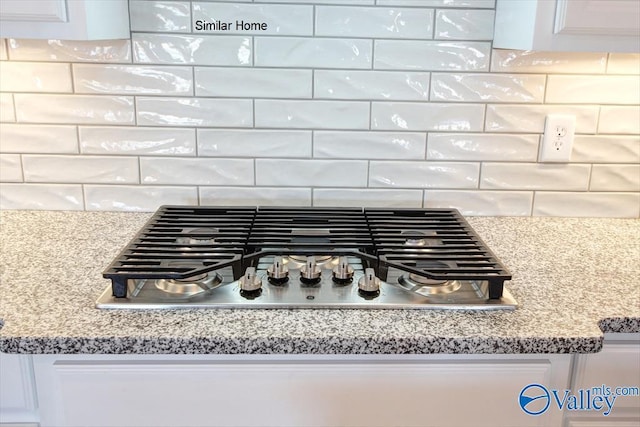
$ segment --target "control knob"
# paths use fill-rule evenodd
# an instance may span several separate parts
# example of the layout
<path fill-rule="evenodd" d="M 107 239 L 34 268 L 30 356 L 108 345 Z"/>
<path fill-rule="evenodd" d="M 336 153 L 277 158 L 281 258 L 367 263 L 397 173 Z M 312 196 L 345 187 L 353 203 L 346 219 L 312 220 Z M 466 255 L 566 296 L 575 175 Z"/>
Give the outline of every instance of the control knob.
<path fill-rule="evenodd" d="M 375 276 L 375 272 L 373 268 L 366 268 L 364 275 L 358 282 L 359 291 L 364 294 L 371 295 L 379 293 L 380 286 L 381 280 Z"/>
<path fill-rule="evenodd" d="M 262 286 L 262 280 L 257 276 L 256 272 L 255 267 L 248 267 L 245 271 L 244 275 L 239 281 L 241 291 L 252 292 L 260 290 Z"/>
<path fill-rule="evenodd" d="M 333 270 L 333 278 L 334 282 L 339 283 L 347 283 L 351 281 L 354 275 L 354 271 L 353 267 L 349 263 L 347 257 L 341 256 L 338 260 L 338 264 Z"/>
<path fill-rule="evenodd" d="M 309 256 L 306 260 L 305 265 L 301 267 L 300 274 L 301 272 L 301 281 L 304 283 L 315 283 L 319 281 L 321 276 L 321 270 L 319 266 L 317 266 L 316 261 L 314 256 Z"/>
<path fill-rule="evenodd" d="M 284 264 L 282 256 L 276 256 L 272 265 L 267 268 L 267 274 L 270 281 L 277 284 L 282 284 L 288 280 L 289 270 Z"/>

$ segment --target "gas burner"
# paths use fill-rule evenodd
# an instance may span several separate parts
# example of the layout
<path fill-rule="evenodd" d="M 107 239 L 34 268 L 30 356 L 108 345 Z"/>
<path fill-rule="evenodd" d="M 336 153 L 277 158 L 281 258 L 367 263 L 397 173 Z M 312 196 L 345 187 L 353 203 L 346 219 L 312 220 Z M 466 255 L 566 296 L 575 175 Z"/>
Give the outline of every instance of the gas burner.
<path fill-rule="evenodd" d="M 398 283 L 406 289 L 424 295 L 428 295 L 445 294 L 453 292 L 461 288 L 461 282 L 454 280 L 441 280 L 433 279 L 414 273 L 410 273 L 407 275 L 401 275 L 398 279 Z M 455 263 L 446 261 L 421 261 L 416 263 L 416 267 L 429 271 L 431 269 L 452 269 L 456 267 Z"/>
<path fill-rule="evenodd" d="M 188 235 L 186 236 L 176 237 L 176 243 L 188 245 L 213 245 L 217 242 L 214 237 L 219 231 L 219 229 L 206 227 L 197 228 L 191 227 L 193 228 L 183 228 L 182 233 Z"/>
<path fill-rule="evenodd" d="M 184 278 L 175 279 L 171 278 L 164 278 L 153 281 L 157 289 L 172 295 L 182 297 L 189 297 L 213 289 L 222 283 L 222 278 L 217 272 L 202 273 Z M 166 263 L 166 267 L 173 267 L 177 269 L 184 268 L 194 268 L 197 264 L 187 261 L 171 261 Z"/>
<path fill-rule="evenodd" d="M 407 235 L 409 236 L 405 242 L 405 246 L 416 247 L 443 245 L 442 240 L 437 238 L 438 235 L 436 231 L 432 230 L 403 230 L 400 235 Z"/>
<path fill-rule="evenodd" d="M 398 282 L 403 288 L 416 293 L 427 296 L 429 295 L 448 294 L 456 291 L 460 289 L 463 284 L 459 281 L 455 280 L 449 281 L 437 281 L 424 278 L 411 273 L 408 277 L 403 275 L 399 277 Z M 424 283 L 424 281 L 428 281 L 431 283 Z"/>

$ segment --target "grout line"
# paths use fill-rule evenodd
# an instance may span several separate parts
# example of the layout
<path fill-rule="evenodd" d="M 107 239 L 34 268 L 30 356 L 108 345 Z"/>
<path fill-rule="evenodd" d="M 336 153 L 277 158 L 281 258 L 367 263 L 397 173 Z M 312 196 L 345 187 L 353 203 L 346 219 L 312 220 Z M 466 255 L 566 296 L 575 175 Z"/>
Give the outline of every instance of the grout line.
<path fill-rule="evenodd" d="M 254 98 L 252 98 L 252 129 L 255 129 L 256 127 L 256 109 L 255 105 L 256 99 Z"/>
<path fill-rule="evenodd" d="M 193 128 L 194 137 L 195 145 L 195 156 L 193 157 L 198 158 L 199 156 L 199 133 L 197 128 Z"/>
<path fill-rule="evenodd" d="M 78 125 L 75 126 L 77 142 L 76 143 L 77 152 L 76 154 L 80 155 L 84 154 L 82 151 L 80 131 L 80 126 Z"/>
<path fill-rule="evenodd" d="M 316 16 L 317 12 L 315 3 L 312 7 L 312 36 L 315 37 L 316 37 Z"/>
<path fill-rule="evenodd" d="M 537 190 L 534 190 L 532 196 L 530 210 L 529 216 L 533 216 L 534 209 L 536 196 L 538 192 Z"/>
<path fill-rule="evenodd" d="M 587 189 L 584 191 L 590 192 L 591 190 L 593 173 L 593 169 L 594 165 L 592 164 L 590 164 L 588 177 L 587 184 Z"/>

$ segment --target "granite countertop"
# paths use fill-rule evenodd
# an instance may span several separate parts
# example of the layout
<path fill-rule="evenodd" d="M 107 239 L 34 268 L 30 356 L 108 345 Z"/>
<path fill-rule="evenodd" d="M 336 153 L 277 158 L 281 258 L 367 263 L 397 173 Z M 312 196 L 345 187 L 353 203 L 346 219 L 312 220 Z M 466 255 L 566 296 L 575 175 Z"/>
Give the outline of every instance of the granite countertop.
<path fill-rule="evenodd" d="M 24 211 L 0 211 L 1 258 L 0 263 L 0 351 L 15 353 L 108 353 L 329 354 L 510 353 L 580 353 L 600 351 L 604 332 L 640 332 L 640 219 L 594 219 L 471 217 L 468 221 L 513 274 L 513 280 L 505 284 L 521 305 L 517 310 L 484 312 L 428 310 L 266 310 L 262 309 L 135 311 L 95 309 L 95 300 L 111 282 L 101 276 L 102 271 L 152 214 L 145 213 Z"/>

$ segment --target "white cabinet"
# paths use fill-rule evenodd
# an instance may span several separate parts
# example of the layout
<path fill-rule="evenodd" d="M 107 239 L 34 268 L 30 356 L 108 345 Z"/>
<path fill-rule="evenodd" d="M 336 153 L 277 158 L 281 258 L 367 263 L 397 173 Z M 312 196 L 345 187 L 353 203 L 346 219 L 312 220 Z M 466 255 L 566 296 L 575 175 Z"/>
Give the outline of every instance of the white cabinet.
<path fill-rule="evenodd" d="M 38 420 L 36 394 L 34 387 L 32 360 L 31 356 L 25 355 L 17 355 L 0 353 L 0 426 L 6 427 L 10 424 L 16 424 L 20 423 L 21 427 L 28 427 L 35 424 Z"/>
<path fill-rule="evenodd" d="M 0 0 L 0 37 L 44 39 L 88 40 L 130 38 L 128 0 Z"/>
<path fill-rule="evenodd" d="M 640 52 L 640 0 L 498 0 L 496 4 L 496 14 L 493 47 L 528 50 L 557 51 L 624 52 Z"/>
<path fill-rule="evenodd" d="M 593 390 L 595 386 L 597 392 L 601 392 L 615 397 L 614 405 L 610 415 L 604 417 L 598 412 L 567 411 L 568 427 L 613 426 L 623 427 L 629 425 L 640 426 L 640 397 L 638 393 L 640 386 L 640 334 L 613 334 L 608 336 L 600 353 L 575 355 L 571 390 Z M 604 386 L 611 390 L 603 390 Z"/>
<path fill-rule="evenodd" d="M 536 417 L 526 415 L 518 406 L 518 395 L 525 385 L 535 382 L 562 389 L 568 385 L 570 360 L 569 355 L 469 356 L 425 356 L 417 357 L 387 356 L 363 357 L 345 356 L 270 357 L 158 356 L 95 356 L 75 357 L 41 356 L 36 359 L 36 377 L 41 404 L 41 426 L 48 426 L 317 426 L 462 426 L 561 426 L 562 411 L 551 411 Z"/>

